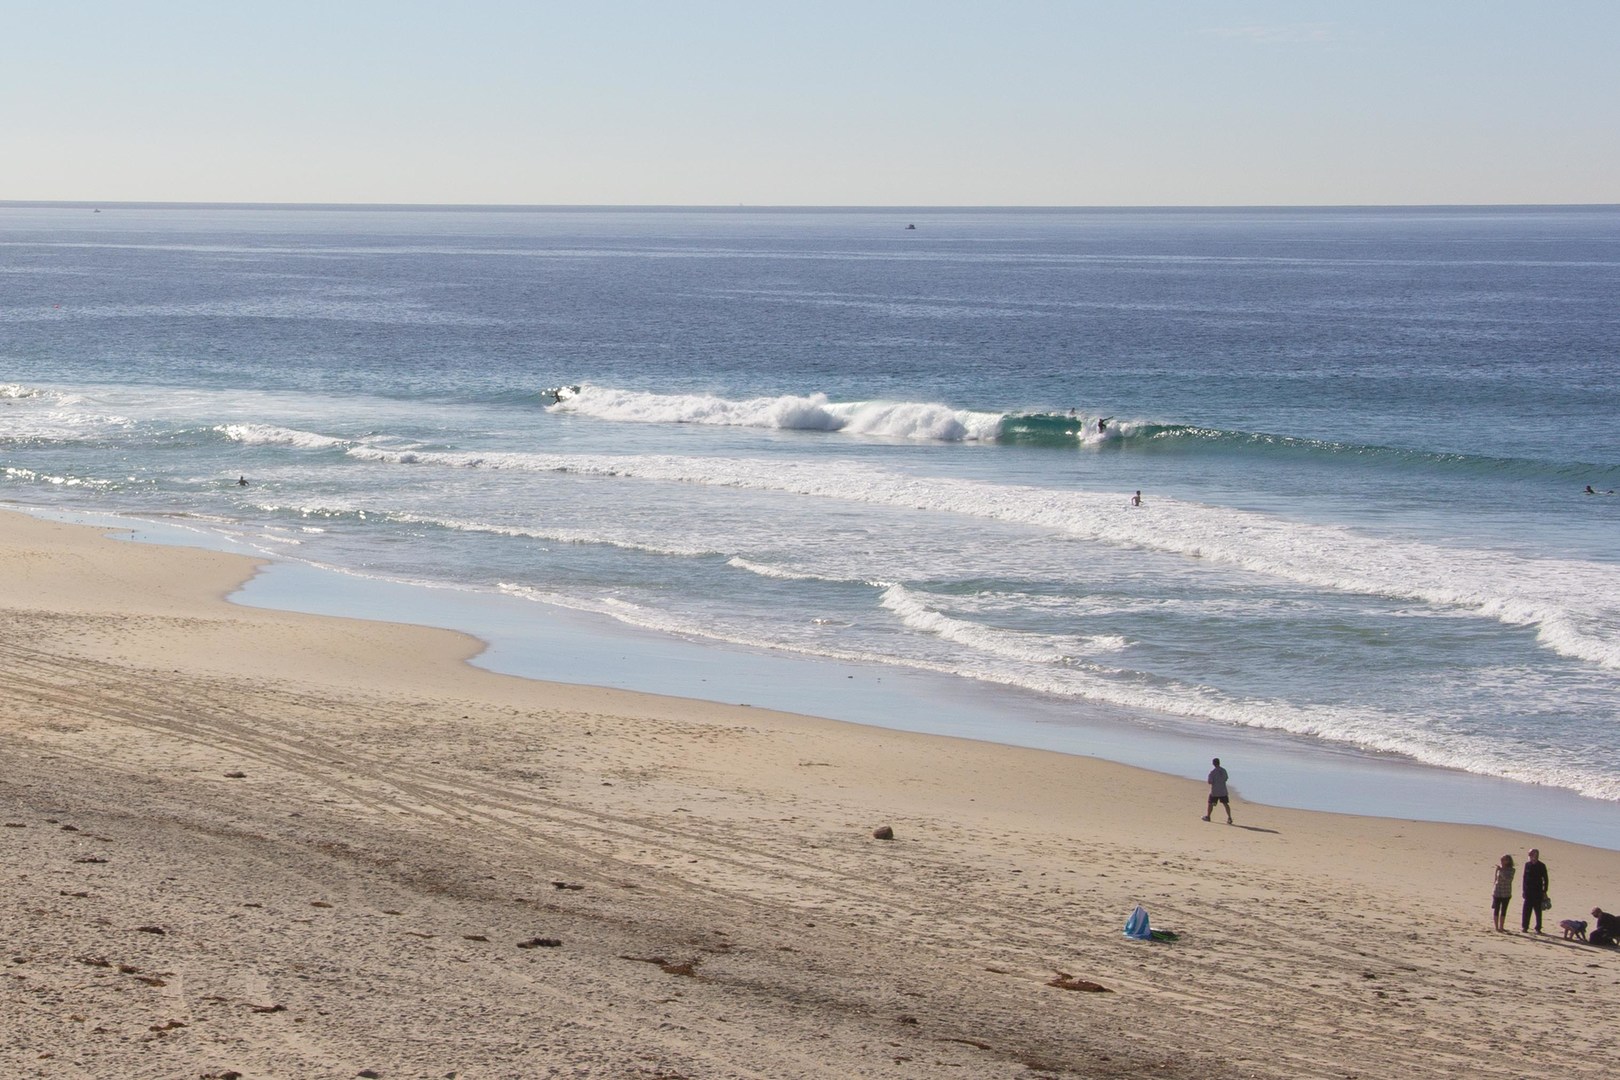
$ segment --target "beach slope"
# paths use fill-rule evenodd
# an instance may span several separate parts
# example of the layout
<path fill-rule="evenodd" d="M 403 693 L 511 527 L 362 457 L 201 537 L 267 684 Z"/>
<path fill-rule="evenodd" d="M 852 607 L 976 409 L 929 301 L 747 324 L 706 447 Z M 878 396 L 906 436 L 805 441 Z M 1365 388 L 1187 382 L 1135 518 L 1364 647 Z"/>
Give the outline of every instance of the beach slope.
<path fill-rule="evenodd" d="M 449 632 L 241 608 L 221 598 L 254 571 L 241 557 L 115 541 L 98 530 L 0 513 L 0 845 L 0 923 L 8 948 L 0 1074 L 18 1077 L 555 1077 L 698 1078 L 1602 1076 L 1619 1057 L 1620 953 L 1562 941 L 1555 919 L 1620 904 L 1620 854 L 1488 829 L 1276 810 L 1236 800 L 1237 825 L 1202 822 L 1203 785 L 1077 757 L 910 735 L 752 709 L 515 679 L 469 667 L 478 643 Z M 1487 898 L 1496 857 L 1542 847 L 1556 903 L 1546 936 L 1491 932 Z M 1130 942 L 1120 930 L 1137 902 L 1179 941 Z"/>

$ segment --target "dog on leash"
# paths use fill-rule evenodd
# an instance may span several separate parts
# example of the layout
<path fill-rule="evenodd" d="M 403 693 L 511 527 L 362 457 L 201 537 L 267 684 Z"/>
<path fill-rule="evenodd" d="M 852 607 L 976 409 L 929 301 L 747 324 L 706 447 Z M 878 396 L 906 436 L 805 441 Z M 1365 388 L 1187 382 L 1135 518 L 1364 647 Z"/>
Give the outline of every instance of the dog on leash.
<path fill-rule="evenodd" d="M 1578 940 L 1583 942 L 1587 941 L 1587 932 L 1588 924 L 1586 920 L 1565 919 L 1560 922 L 1564 940 Z"/>

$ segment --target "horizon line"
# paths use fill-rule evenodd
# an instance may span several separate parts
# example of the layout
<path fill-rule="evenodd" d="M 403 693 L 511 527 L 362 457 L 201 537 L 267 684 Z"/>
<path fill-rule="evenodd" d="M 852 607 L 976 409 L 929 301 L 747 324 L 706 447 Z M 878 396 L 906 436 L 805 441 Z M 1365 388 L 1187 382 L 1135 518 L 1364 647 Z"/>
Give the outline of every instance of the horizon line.
<path fill-rule="evenodd" d="M 900 211 L 923 212 L 962 211 L 1032 212 L 1055 211 L 1168 211 L 1471 209 L 1620 209 L 1620 203 L 1562 202 L 1540 203 L 1339 203 L 1169 204 L 838 204 L 600 203 L 508 203 L 352 202 L 209 200 L 84 200 L 0 199 L 0 208 L 123 209 L 221 209 L 400 211 L 430 210 L 475 212 L 528 211 L 690 211 L 713 212 L 760 211 Z"/>

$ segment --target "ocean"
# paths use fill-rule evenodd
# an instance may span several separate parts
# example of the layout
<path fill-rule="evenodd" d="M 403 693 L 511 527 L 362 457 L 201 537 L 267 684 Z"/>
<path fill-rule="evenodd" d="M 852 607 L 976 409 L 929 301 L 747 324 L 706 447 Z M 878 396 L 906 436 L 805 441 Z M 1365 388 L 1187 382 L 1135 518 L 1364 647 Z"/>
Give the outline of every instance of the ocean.
<path fill-rule="evenodd" d="M 1502 804 L 1607 823 L 1580 835 L 1620 848 L 1620 392 L 1620 207 L 1195 210 L 362 208 L 10 205 L 0 205 L 0 500 L 35 512 L 116 518 L 276 562 L 244 599 L 456 625 L 492 643 L 484 662 L 525 675 L 646 689 L 1109 757 L 1201 777 L 1209 749 L 1295 775 L 1281 801 L 1378 812 L 1385 773 L 1440 794 L 1430 816 L 1501 823 Z M 1330 798 L 1316 778 L 1349 770 L 1349 792 Z"/>

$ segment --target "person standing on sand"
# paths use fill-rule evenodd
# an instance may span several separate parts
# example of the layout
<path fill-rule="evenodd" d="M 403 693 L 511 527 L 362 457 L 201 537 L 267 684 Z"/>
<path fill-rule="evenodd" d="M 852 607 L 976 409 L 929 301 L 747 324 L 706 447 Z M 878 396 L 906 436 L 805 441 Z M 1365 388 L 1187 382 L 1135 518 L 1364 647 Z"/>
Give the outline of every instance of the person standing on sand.
<path fill-rule="evenodd" d="M 1498 931 L 1505 931 L 1505 921 L 1513 890 L 1515 875 L 1515 866 L 1513 858 L 1510 854 L 1503 854 L 1495 871 L 1492 906 L 1494 929 Z"/>
<path fill-rule="evenodd" d="M 1210 788 L 1207 811 L 1202 820 L 1209 822 L 1215 806 L 1219 803 L 1225 807 L 1228 825 L 1233 824 L 1228 788 L 1227 789 L 1228 773 L 1221 765 L 1219 758 L 1213 758 L 1212 763 L 1213 767 L 1208 776 Z"/>
<path fill-rule="evenodd" d="M 1550 884 L 1547 866 L 1540 859 L 1538 849 L 1530 849 L 1527 862 L 1524 867 L 1521 888 L 1523 903 L 1521 918 L 1521 932 L 1529 933 L 1532 912 L 1534 916 L 1536 934 L 1542 934 L 1542 905 L 1549 895 Z"/>

